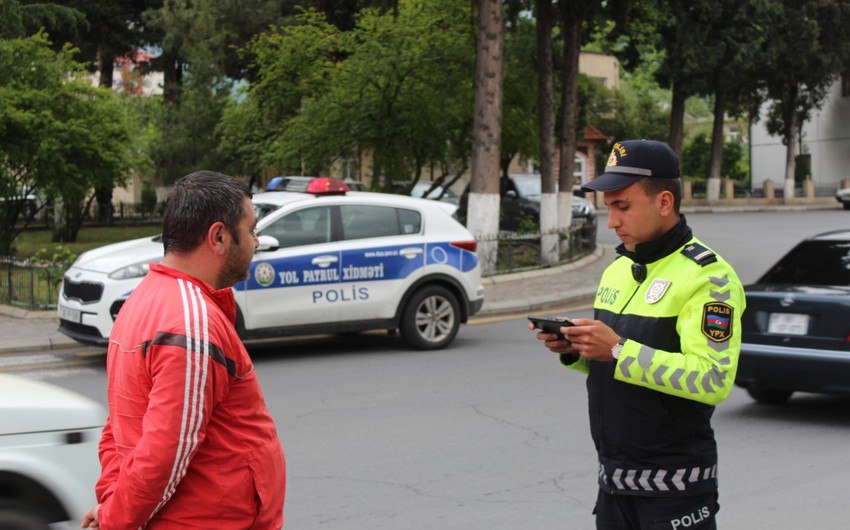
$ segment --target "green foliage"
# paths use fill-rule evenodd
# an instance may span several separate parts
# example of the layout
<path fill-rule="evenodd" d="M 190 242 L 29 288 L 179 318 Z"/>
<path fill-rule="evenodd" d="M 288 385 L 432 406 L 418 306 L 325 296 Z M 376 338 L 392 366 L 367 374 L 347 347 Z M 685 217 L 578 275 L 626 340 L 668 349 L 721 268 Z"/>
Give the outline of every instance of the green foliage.
<path fill-rule="evenodd" d="M 56 264 L 68 266 L 75 261 L 79 255 L 72 250 L 68 246 L 61 244 L 50 247 L 43 247 L 30 258 L 34 263 L 47 264 Z"/>
<path fill-rule="evenodd" d="M 362 9 L 356 28 L 344 34 L 325 22 L 317 12 L 305 12 L 294 24 L 258 38 L 251 44 L 257 75 L 247 97 L 269 117 L 259 122 L 270 149 L 267 162 L 281 170 L 305 170 L 311 173 L 326 171 L 340 152 L 371 151 L 376 178 L 385 177 L 385 190 L 393 180 L 417 179 L 424 168 L 435 165 L 446 174 L 450 165 L 463 165 L 468 157 L 472 116 L 472 79 L 474 52 L 470 33 L 468 6 L 459 7 L 451 0 L 428 1 L 402 0 L 395 11 L 386 13 L 373 9 Z"/>
<path fill-rule="evenodd" d="M 518 155 L 524 158 L 537 158 L 539 154 L 539 144 L 537 122 L 538 73 L 535 66 L 537 62 L 535 21 L 520 17 L 515 26 L 505 32 L 505 77 L 503 90 L 502 141 L 501 147 L 502 169 L 505 170 L 512 159 Z"/>
<path fill-rule="evenodd" d="M 63 207 L 58 214 L 54 236 L 57 241 L 72 241 L 81 224 L 83 211 L 91 201 L 91 190 L 121 182 L 130 164 L 128 147 L 130 136 L 124 108 L 110 91 L 93 87 L 83 78 L 79 65 L 72 60 L 72 50 L 66 47 L 58 52 L 53 51 L 45 35 L 39 34 L 31 38 L 0 41 L 0 157 L 5 161 L 0 166 L 0 196 L 6 199 L 6 204 L 14 204 L 22 190 L 38 189 L 45 195 L 59 199 Z M 8 254 L 14 239 L 22 230 L 15 223 L 21 211 L 15 208 L 5 208 L 6 220 L 0 224 L 0 254 Z"/>
<path fill-rule="evenodd" d="M 681 166 L 682 175 L 691 179 L 695 182 L 705 182 L 709 175 L 709 167 L 711 155 L 711 139 L 705 134 L 700 134 L 684 147 L 681 159 Z M 725 141 L 723 150 L 722 167 L 724 171 L 724 177 L 730 178 L 741 184 L 747 180 L 748 172 L 744 148 L 741 142 L 735 141 Z"/>
<path fill-rule="evenodd" d="M 146 185 L 141 191 L 141 204 L 143 213 L 153 213 L 156 207 L 157 203 L 157 195 L 155 189 Z"/>
<path fill-rule="evenodd" d="M 43 28 L 50 30 L 64 30 L 72 32 L 77 32 L 87 26 L 85 15 L 76 9 L 56 3 L 23 3 L 18 0 L 0 0 L 0 39 L 20 38 L 35 34 Z"/>

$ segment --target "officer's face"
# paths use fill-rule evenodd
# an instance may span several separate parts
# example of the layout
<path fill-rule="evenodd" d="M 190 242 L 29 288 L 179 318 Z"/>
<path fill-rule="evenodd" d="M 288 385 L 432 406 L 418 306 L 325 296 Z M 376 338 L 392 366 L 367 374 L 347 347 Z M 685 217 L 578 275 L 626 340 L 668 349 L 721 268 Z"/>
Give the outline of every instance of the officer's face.
<path fill-rule="evenodd" d="M 663 235 L 667 228 L 666 215 L 662 214 L 661 194 L 652 197 L 648 196 L 641 184 L 636 183 L 620 190 L 605 192 L 604 197 L 605 202 L 609 209 L 608 220 L 608 228 L 613 229 L 629 251 L 634 251 L 637 244 L 654 240 Z"/>

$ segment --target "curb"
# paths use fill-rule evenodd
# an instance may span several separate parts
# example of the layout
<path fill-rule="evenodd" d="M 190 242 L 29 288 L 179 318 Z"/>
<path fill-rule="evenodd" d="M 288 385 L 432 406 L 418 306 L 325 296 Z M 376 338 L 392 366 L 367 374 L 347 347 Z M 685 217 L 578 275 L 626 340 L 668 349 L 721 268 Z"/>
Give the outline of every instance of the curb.
<path fill-rule="evenodd" d="M 43 337 L 37 340 L 31 340 L 25 339 L 20 341 L 8 340 L 4 341 L 2 347 L 0 347 L 0 355 L 14 353 L 23 353 L 35 351 L 54 351 L 68 349 L 78 347 L 82 347 L 83 345 L 64 337 L 56 340 L 50 337 Z"/>
<path fill-rule="evenodd" d="M 0 304 L 0 316 L 4 316 L 22 319 L 33 319 L 52 320 L 58 323 L 58 319 L 56 310 L 48 310 L 36 311 L 24 309 L 6 305 Z"/>
<path fill-rule="evenodd" d="M 572 290 L 569 294 L 555 292 L 549 295 L 535 297 L 534 301 L 527 299 L 512 299 L 488 303 L 485 293 L 485 304 L 473 317 L 493 316 L 525 312 L 531 312 L 559 306 L 588 301 L 592 300 L 596 293 L 597 288 L 594 282 L 593 285 Z M 606 252 L 607 245 L 598 245 L 593 253 L 574 262 L 554 267 L 482 278 L 482 284 L 486 286 L 556 275 L 583 268 L 594 263 L 602 258 Z"/>

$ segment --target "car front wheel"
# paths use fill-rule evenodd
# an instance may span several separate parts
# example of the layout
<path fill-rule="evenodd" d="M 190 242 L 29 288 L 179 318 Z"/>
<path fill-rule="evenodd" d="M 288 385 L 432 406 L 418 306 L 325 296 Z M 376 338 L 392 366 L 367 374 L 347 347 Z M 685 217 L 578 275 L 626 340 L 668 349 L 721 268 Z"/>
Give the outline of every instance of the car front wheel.
<path fill-rule="evenodd" d="M 460 320 L 460 308 L 456 296 L 445 288 L 438 286 L 427 286 L 415 292 L 409 301 L 402 314 L 400 325 L 400 330 L 405 341 L 413 348 L 423 350 L 433 350 L 445 348 L 455 337 L 459 328 Z"/>
<path fill-rule="evenodd" d="M 850 210 L 850 201 L 844 201 L 843 203 L 842 201 L 843 208 L 846 210 Z"/>

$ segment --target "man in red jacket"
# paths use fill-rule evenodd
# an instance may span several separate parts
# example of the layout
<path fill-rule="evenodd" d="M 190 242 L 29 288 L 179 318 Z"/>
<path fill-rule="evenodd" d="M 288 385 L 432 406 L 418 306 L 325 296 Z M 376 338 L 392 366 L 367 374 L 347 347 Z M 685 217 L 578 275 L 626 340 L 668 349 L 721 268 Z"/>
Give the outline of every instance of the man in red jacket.
<path fill-rule="evenodd" d="M 246 278 L 257 243 L 255 218 L 248 188 L 232 177 L 202 170 L 182 178 L 174 186 L 166 204 L 162 237 L 165 253 L 161 264 L 151 264 L 149 273 L 122 307 L 111 334 L 107 357 L 109 416 L 100 441 L 101 476 L 96 487 L 98 504 L 86 514 L 81 527 L 103 529 L 280 529 L 283 524 L 285 465 L 281 444 L 266 405 L 251 360 L 235 331 L 236 304 L 230 286 Z"/>

